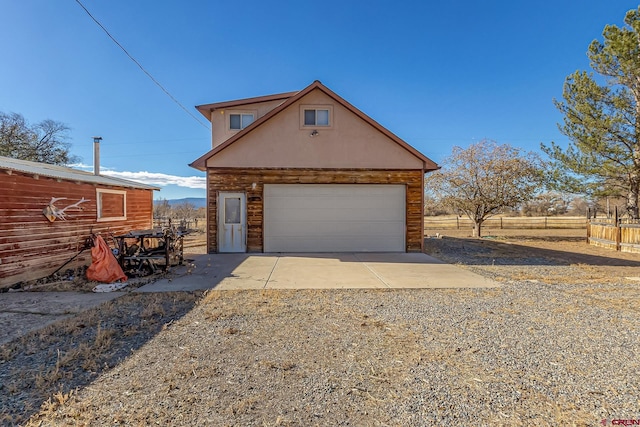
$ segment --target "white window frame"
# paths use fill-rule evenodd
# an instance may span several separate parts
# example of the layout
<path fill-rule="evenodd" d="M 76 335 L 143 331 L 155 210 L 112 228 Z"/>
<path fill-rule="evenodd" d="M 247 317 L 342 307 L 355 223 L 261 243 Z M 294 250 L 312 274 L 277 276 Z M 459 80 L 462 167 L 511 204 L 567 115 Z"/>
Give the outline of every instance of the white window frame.
<path fill-rule="evenodd" d="M 227 123 L 227 129 L 232 132 L 237 132 L 245 128 L 255 122 L 257 114 L 253 111 L 231 111 L 226 115 L 228 116 Z M 239 129 L 231 127 L 231 115 L 240 115 L 240 127 Z M 252 116 L 251 122 L 247 125 L 243 127 L 242 124 L 242 116 Z"/>
<path fill-rule="evenodd" d="M 127 218 L 127 192 L 122 190 L 116 190 L 96 188 L 96 195 L 97 217 L 97 222 L 124 220 L 128 219 Z M 118 194 L 123 196 L 123 212 L 124 216 L 116 217 L 102 217 L 102 199 L 101 195 L 104 193 L 111 194 Z"/>
<path fill-rule="evenodd" d="M 333 128 L 334 117 L 333 114 L 333 105 L 300 105 L 300 128 L 305 129 L 316 128 L 329 129 Z M 328 111 L 328 125 L 317 124 L 317 110 L 323 110 Z M 305 112 L 308 110 L 316 110 L 316 124 L 305 124 Z"/>

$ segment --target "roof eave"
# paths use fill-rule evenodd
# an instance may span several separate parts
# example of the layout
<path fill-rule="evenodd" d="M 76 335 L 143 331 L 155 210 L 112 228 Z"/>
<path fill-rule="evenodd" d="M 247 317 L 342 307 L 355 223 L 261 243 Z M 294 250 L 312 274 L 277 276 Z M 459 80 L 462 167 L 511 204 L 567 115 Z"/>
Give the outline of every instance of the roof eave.
<path fill-rule="evenodd" d="M 216 110 L 237 107 L 244 105 L 260 103 L 281 100 L 285 100 L 294 96 L 299 92 L 296 91 L 294 92 L 289 92 L 270 95 L 226 101 L 215 103 L 199 105 L 195 107 L 207 120 L 211 121 L 211 112 Z"/>
<path fill-rule="evenodd" d="M 209 151 L 202 156 L 191 163 L 188 165 L 191 167 L 201 171 L 206 172 L 207 166 L 206 168 L 206 163 L 208 159 L 211 155 L 211 151 Z"/>

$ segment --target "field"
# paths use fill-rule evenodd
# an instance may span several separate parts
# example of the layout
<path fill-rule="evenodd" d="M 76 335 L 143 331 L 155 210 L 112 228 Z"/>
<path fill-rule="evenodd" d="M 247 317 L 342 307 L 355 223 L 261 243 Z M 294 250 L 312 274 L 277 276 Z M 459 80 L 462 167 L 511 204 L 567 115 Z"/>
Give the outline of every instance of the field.
<path fill-rule="evenodd" d="M 564 238 L 571 240 L 582 238 L 586 239 L 586 219 L 580 215 L 575 217 L 494 217 L 487 220 L 483 225 L 482 232 L 483 236 L 499 236 L 503 237 L 510 236 L 519 239 L 538 238 L 549 238 L 553 240 Z M 425 217 L 424 221 L 425 227 L 425 236 L 445 235 L 455 237 L 472 237 L 473 224 L 467 217 L 449 216 L 439 216 L 437 217 Z M 198 221 L 199 226 L 185 237 L 185 251 L 193 253 L 206 253 L 206 222 L 203 218 Z"/>
<path fill-rule="evenodd" d="M 417 290 L 243 291 L 213 292 L 206 295 L 180 294 L 131 295 L 0 347 L 2 417 L 3 424 L 50 425 L 170 425 L 287 426 L 341 425 L 383 426 L 408 425 L 598 425 L 602 420 L 637 418 L 640 365 L 629 349 L 640 347 L 639 305 L 640 257 L 586 245 L 584 230 L 490 230 L 491 239 L 464 239 L 465 230 L 441 230 L 445 237 L 424 239 L 427 253 L 501 282 L 501 289 Z"/>
<path fill-rule="evenodd" d="M 482 235 L 484 239 L 494 239 L 496 238 L 504 240 L 509 238 L 514 240 L 523 241 L 537 240 L 538 241 L 579 241 L 586 242 L 586 229 L 510 229 L 488 228 L 482 227 Z M 433 229 L 425 230 L 425 236 L 428 238 L 437 236 L 445 236 L 461 238 L 472 238 L 472 229 L 451 229 L 441 228 L 439 229 Z"/>

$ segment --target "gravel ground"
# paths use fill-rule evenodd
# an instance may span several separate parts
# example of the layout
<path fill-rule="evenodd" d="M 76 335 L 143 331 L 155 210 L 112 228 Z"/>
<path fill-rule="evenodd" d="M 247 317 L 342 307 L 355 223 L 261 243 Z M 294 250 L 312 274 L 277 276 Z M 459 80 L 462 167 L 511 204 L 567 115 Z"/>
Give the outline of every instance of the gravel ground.
<path fill-rule="evenodd" d="M 187 315 L 169 324 L 114 368 L 103 372 L 93 383 L 73 393 L 64 390 L 48 400 L 26 425 L 131 425 L 310 426 L 501 425 L 517 426 L 600 425 L 601 420 L 639 420 L 640 416 L 638 290 L 640 263 L 631 257 L 606 265 L 615 254 L 592 255 L 595 264 L 573 264 L 564 254 L 498 242 L 434 239 L 428 241 L 428 252 L 502 282 L 502 288 L 466 290 L 370 290 L 232 291 L 208 293 Z"/>

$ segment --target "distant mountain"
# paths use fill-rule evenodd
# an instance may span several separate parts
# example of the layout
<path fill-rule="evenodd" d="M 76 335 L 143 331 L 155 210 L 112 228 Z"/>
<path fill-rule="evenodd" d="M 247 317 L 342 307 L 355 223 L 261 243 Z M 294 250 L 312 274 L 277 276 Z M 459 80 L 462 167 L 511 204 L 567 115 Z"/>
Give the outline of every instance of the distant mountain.
<path fill-rule="evenodd" d="M 169 199 L 167 200 L 172 207 L 187 202 L 193 204 L 197 208 L 206 207 L 206 198 L 188 197 L 189 198 L 173 199 Z M 154 200 L 154 204 L 158 204 L 162 202 L 162 200 Z"/>

